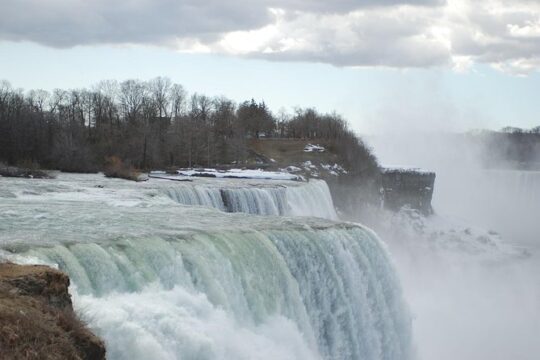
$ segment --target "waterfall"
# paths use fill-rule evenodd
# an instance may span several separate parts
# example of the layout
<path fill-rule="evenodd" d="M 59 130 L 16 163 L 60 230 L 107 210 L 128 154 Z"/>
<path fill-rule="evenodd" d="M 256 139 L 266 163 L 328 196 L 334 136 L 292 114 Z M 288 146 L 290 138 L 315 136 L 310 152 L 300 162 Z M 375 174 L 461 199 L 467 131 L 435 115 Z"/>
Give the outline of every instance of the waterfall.
<path fill-rule="evenodd" d="M 15 195 L 2 198 L 0 205 L 0 255 L 13 261 L 55 265 L 70 275 L 74 307 L 94 331 L 105 340 L 109 359 L 121 359 L 268 360 L 407 360 L 411 358 L 411 319 L 402 300 L 401 287 L 383 244 L 370 230 L 361 226 L 314 217 L 294 217 L 274 215 L 318 215 L 333 219 L 335 215 L 326 183 L 318 181 L 296 184 L 285 182 L 256 187 L 244 186 L 210 186 L 206 184 L 131 183 L 78 175 L 61 177 L 59 182 L 30 182 L 26 180 L 4 180 L 5 190 Z M 202 205 L 187 206 L 176 203 Z"/>
<path fill-rule="evenodd" d="M 229 212 L 240 212 L 261 215 L 280 215 L 303 216 L 312 216 L 330 219 L 337 219 L 328 185 L 323 180 L 312 180 L 307 183 L 258 187 L 251 186 L 237 187 L 222 187 L 187 184 L 176 184 L 162 188 L 166 195 L 175 201 L 185 205 L 200 205 L 210 207 Z"/>
<path fill-rule="evenodd" d="M 358 226 L 336 227 L 318 230 L 311 228 L 241 232 L 197 233 L 184 236 L 117 239 L 113 242 L 64 244 L 34 249 L 27 254 L 48 263 L 56 264 L 70 275 L 74 285 L 76 303 L 90 319 L 97 332 L 106 338 L 110 359 L 146 359 L 151 352 L 161 359 L 230 359 L 273 358 L 270 352 L 260 357 L 236 343 L 227 343 L 234 332 L 239 331 L 257 343 L 274 348 L 283 359 L 328 359 L 405 360 L 410 356 L 410 322 L 401 300 L 400 287 L 386 254 L 379 241 L 370 231 Z M 283 345 L 280 339 L 282 328 L 292 336 Z"/>
<path fill-rule="evenodd" d="M 484 186 L 490 190 L 492 194 L 486 194 L 485 196 L 491 195 L 491 199 L 495 201 L 499 204 L 503 204 L 510 207 L 514 210 L 519 211 L 525 209 L 529 211 L 540 211 L 540 171 L 496 170 L 484 171 Z"/>

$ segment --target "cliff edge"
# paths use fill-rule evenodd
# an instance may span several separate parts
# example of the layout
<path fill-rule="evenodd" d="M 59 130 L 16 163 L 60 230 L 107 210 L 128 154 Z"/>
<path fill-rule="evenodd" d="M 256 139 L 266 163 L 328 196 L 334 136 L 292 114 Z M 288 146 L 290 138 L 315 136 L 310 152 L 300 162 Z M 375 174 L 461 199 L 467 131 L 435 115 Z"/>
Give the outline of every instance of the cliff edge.
<path fill-rule="evenodd" d="M 71 299 L 68 290 L 70 281 L 67 275 L 59 271 L 46 266 L 38 266 L 18 265 L 10 263 L 0 263 L 0 354 L 2 359 L 105 359 L 105 347 L 103 342 L 86 328 L 73 311 Z"/>
<path fill-rule="evenodd" d="M 433 213 L 433 209 L 431 204 L 432 200 L 436 175 L 434 172 L 424 170 L 416 168 L 386 167 L 382 169 L 382 191 L 384 207 L 390 210 L 397 211 L 404 206 L 408 206 L 413 209 L 420 211 L 423 215 L 429 215 Z"/>
<path fill-rule="evenodd" d="M 434 213 L 431 204 L 436 176 L 435 172 L 409 167 L 381 167 L 372 157 L 348 159 L 336 151 L 336 146 L 321 139 L 314 141 L 307 139 L 254 139 L 250 143 L 253 153 L 257 155 L 252 165 L 256 167 L 262 167 L 268 170 L 277 170 L 284 171 L 308 178 L 318 178 L 326 181 L 329 187 L 335 205 L 342 217 L 347 220 L 364 222 L 371 215 L 374 207 L 379 209 L 382 205 L 387 210 L 398 211 L 403 207 L 408 207 L 419 211 L 426 216 Z M 355 168 L 347 167 L 347 163 L 355 163 Z"/>

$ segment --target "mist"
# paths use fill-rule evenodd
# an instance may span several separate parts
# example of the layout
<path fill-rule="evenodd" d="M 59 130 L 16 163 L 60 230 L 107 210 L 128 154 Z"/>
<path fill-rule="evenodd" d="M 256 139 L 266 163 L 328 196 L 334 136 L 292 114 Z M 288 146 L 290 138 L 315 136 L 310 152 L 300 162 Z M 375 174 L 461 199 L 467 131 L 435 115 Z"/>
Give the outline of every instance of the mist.
<path fill-rule="evenodd" d="M 372 147 L 381 164 L 417 167 L 435 171 L 436 177 L 433 201 L 434 215 L 425 218 L 414 212 L 405 210 L 397 214 L 385 213 L 371 224 L 388 245 L 403 285 L 405 295 L 414 317 L 413 326 L 418 358 L 422 360 L 471 359 L 530 360 L 537 359 L 540 352 L 540 344 L 537 339 L 540 328 L 540 247 L 538 217 L 540 213 L 540 171 L 522 171 L 507 164 L 490 162 L 489 170 L 486 166 L 486 144 L 478 141 L 478 137 L 467 137 L 462 134 L 439 131 L 429 133 L 424 131 L 390 131 L 382 135 L 369 137 L 367 141 Z"/>

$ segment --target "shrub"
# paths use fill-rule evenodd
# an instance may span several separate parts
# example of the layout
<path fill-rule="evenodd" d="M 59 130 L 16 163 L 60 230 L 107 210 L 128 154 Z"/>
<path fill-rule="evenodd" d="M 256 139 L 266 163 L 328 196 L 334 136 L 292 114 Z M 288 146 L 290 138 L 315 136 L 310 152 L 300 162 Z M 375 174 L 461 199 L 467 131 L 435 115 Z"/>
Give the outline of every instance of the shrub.
<path fill-rule="evenodd" d="M 106 158 L 104 173 L 106 177 L 127 179 L 125 180 L 139 181 L 141 173 L 136 169 L 132 166 L 125 163 L 119 158 L 115 156 L 111 156 Z"/>

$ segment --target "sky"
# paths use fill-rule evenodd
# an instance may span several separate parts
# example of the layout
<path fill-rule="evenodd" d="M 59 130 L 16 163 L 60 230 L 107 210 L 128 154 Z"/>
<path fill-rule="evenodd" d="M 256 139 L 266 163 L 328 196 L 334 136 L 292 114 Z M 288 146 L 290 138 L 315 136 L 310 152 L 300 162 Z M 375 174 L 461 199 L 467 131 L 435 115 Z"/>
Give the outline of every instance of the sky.
<path fill-rule="evenodd" d="M 335 111 L 345 117 L 359 133 L 374 134 L 387 131 L 428 130 L 461 131 L 482 128 L 498 129 L 508 125 L 528 128 L 540 125 L 540 16 L 540 0 L 497 1 L 493 0 L 236 0 L 0 0 L 0 79 L 8 80 L 14 87 L 43 89 L 88 87 L 104 79 L 123 80 L 133 78 L 145 80 L 158 76 L 167 76 L 190 91 L 215 96 L 225 96 L 237 101 L 253 98 L 264 101 L 276 112 L 283 108 L 291 112 L 296 107 L 314 107 L 325 112 Z"/>

